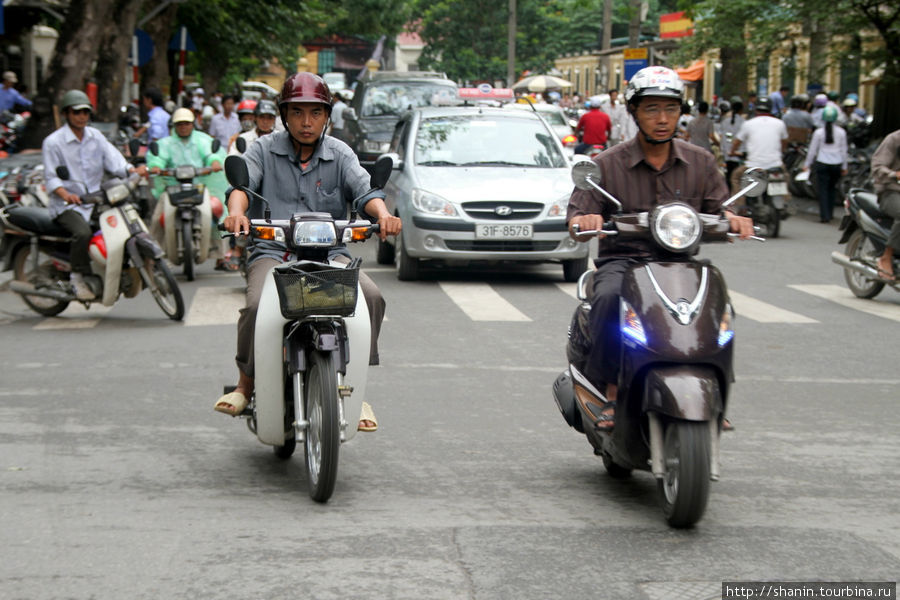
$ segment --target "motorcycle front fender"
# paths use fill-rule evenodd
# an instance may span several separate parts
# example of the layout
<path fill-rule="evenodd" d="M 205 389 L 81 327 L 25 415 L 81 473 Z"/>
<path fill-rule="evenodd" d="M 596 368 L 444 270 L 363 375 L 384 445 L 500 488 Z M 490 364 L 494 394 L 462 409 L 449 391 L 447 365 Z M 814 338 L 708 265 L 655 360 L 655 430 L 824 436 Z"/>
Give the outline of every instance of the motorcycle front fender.
<path fill-rule="evenodd" d="M 117 209 L 109 209 L 100 214 L 100 226 L 107 252 L 105 265 L 94 262 L 91 267 L 96 274 L 101 274 L 103 279 L 103 290 L 101 303 L 105 306 L 112 306 L 118 298 L 121 274 L 125 259 L 126 245 L 131 236 L 126 220 L 120 215 Z"/>
<path fill-rule="evenodd" d="M 717 418 L 723 411 L 723 402 L 719 378 L 714 368 L 704 365 L 681 365 L 677 366 L 653 367 L 646 372 L 642 413 L 650 411 L 687 421 L 709 421 Z"/>

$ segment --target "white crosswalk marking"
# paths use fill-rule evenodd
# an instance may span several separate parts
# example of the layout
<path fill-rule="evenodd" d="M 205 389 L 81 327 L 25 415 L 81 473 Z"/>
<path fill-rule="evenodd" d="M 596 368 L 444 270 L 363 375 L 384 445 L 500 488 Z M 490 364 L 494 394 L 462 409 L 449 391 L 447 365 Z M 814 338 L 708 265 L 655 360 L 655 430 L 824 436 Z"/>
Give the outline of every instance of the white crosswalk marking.
<path fill-rule="evenodd" d="M 80 329 L 92 328 L 98 324 L 106 314 L 112 309 L 101 304 L 92 304 L 90 309 L 85 309 L 83 305 L 73 302 L 58 316 L 45 318 L 32 328 L 35 330 L 57 330 Z"/>
<path fill-rule="evenodd" d="M 800 314 L 789 311 L 734 291 L 730 289 L 729 294 L 736 313 L 739 317 L 745 317 L 761 323 L 786 323 L 801 324 L 818 323 L 818 321 Z"/>
<path fill-rule="evenodd" d="M 577 300 L 577 283 L 557 283 L 556 286 L 565 293 L 573 298 Z"/>
<path fill-rule="evenodd" d="M 239 316 L 239 310 L 245 306 L 245 291 L 243 287 L 226 288 L 220 287 L 202 287 L 197 289 L 184 322 L 184 326 L 221 325 L 236 324 Z"/>
<path fill-rule="evenodd" d="M 526 322 L 532 320 L 521 312 L 496 292 L 488 283 L 472 283 L 440 282 L 441 289 L 450 297 L 452 301 L 474 321 L 511 321 Z"/>
<path fill-rule="evenodd" d="M 789 287 L 836 303 L 846 307 L 884 318 L 900 322 L 900 305 L 858 298 L 851 293 L 847 288 L 836 285 L 796 285 L 789 285 Z"/>

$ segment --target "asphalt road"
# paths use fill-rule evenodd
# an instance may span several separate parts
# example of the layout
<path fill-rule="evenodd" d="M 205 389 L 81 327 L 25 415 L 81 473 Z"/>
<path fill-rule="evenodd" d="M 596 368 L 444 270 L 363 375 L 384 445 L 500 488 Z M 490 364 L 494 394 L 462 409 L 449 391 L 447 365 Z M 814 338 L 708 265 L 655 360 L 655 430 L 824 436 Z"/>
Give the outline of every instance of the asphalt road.
<path fill-rule="evenodd" d="M 738 430 L 722 441 L 722 480 L 713 484 L 706 516 L 693 530 L 668 529 L 657 505 L 655 480 L 644 472 L 623 481 L 610 479 L 582 436 L 566 426 L 550 396 L 553 378 L 565 365 L 565 333 L 575 302 L 558 266 L 441 269 L 414 283 L 402 283 L 384 266 L 370 271 L 389 303 L 381 341 L 382 366 L 371 370 L 369 398 L 380 421 L 379 432 L 359 435 L 342 449 L 337 487 L 331 502 L 318 506 L 307 497 L 302 451 L 282 462 L 248 432 L 244 422 L 211 411 L 223 384 L 233 383 L 234 324 L 243 280 L 201 266 L 196 282 L 181 282 L 189 309 L 184 324 L 168 321 L 146 293 L 106 310 L 72 308 L 57 319 L 38 318 L 8 291 L 0 292 L 0 482 L 0 597 L 7 599 L 205 598 L 688 599 L 718 598 L 723 580 L 897 581 L 900 571 L 900 511 L 897 343 L 900 332 L 900 294 L 887 290 L 873 301 L 854 301 L 829 257 L 837 238 L 836 229 L 803 212 L 784 224 L 782 239 L 704 249 L 726 275 L 737 310 L 736 383 L 729 413 Z M 368 266 L 375 266 L 373 243 L 359 249 Z"/>

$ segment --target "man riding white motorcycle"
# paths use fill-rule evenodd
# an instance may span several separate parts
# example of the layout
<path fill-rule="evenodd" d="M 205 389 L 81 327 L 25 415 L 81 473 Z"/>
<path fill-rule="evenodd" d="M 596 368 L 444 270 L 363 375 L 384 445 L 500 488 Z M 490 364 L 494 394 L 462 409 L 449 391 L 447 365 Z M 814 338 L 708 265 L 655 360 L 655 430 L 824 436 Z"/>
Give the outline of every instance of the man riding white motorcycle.
<path fill-rule="evenodd" d="M 288 219 L 296 212 L 312 211 L 327 212 L 337 219 L 347 218 L 347 199 L 355 199 L 355 209 L 364 216 L 368 215 L 380 225 L 380 237 L 399 234 L 401 227 L 400 219 L 390 215 L 383 201 L 383 192 L 369 189 L 370 177 L 347 145 L 325 134 L 332 106 L 332 94 L 323 80 L 313 73 L 301 72 L 288 77 L 284 82 L 279 104 L 280 114 L 285 130 L 262 137 L 249 146 L 244 156 L 249 172 L 249 190 L 258 193 L 268 201 L 272 219 Z M 263 286 L 270 271 L 284 261 L 284 250 L 274 243 L 258 242 L 253 244 L 248 262 L 246 305 L 239 318 L 236 362 L 239 370 L 239 381 L 234 391 L 221 397 L 215 404 L 215 410 L 235 416 L 244 411 L 254 390 L 254 334 L 257 309 Z M 261 215 L 263 206 L 258 202 L 251 203 L 248 195 L 239 190 L 232 190 L 228 198 L 229 215 L 225 220 L 225 228 L 236 235 L 245 233 L 251 228 L 248 213 Z M 371 318 L 371 343 L 369 364 L 378 364 L 377 339 L 384 313 L 384 301 L 376 285 L 362 272 L 359 279 Z M 378 424 L 370 410 L 365 405 L 358 429 L 373 432 Z M 349 264 L 349 254 L 344 246 L 335 249 L 328 259 Z"/>

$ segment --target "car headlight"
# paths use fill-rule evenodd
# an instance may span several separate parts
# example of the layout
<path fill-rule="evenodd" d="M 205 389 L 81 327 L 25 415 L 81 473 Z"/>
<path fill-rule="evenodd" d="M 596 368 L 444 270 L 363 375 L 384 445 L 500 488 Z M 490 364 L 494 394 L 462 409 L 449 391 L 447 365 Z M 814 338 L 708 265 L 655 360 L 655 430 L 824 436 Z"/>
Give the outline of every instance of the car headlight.
<path fill-rule="evenodd" d="M 556 200 L 550 207 L 548 212 L 548 216 L 553 217 L 565 217 L 567 212 L 568 202 L 569 204 L 570 194 L 566 194 L 566 195 Z"/>
<path fill-rule="evenodd" d="M 293 230 L 293 241 L 295 246 L 318 247 L 329 247 L 335 245 L 336 241 L 336 231 L 333 223 L 329 222 L 315 221 L 295 223 Z"/>
<path fill-rule="evenodd" d="M 421 212 L 431 214 L 443 216 L 455 216 L 458 214 L 454 205 L 445 199 L 437 195 L 421 189 L 413 189 L 412 194 L 412 204 L 415 209 Z"/>
<path fill-rule="evenodd" d="M 372 140 L 364 140 L 362 143 L 362 148 L 364 152 L 375 153 L 381 154 L 388 152 L 390 146 L 390 142 L 383 142 Z"/>
<path fill-rule="evenodd" d="M 729 343 L 734 337 L 735 333 L 733 328 L 734 312 L 730 302 L 726 307 L 719 325 L 718 340 L 718 346 L 723 347 Z"/>
<path fill-rule="evenodd" d="M 626 300 L 620 300 L 620 327 L 621 331 L 626 337 L 646 346 L 647 340 L 645 332 L 641 321 L 637 313 L 631 305 Z"/>
<path fill-rule="evenodd" d="M 674 203 L 658 207 L 650 216 L 650 227 L 654 240 L 664 248 L 672 252 L 684 253 L 693 249 L 699 241 L 702 233 L 702 224 L 696 211 L 686 204 Z"/>

